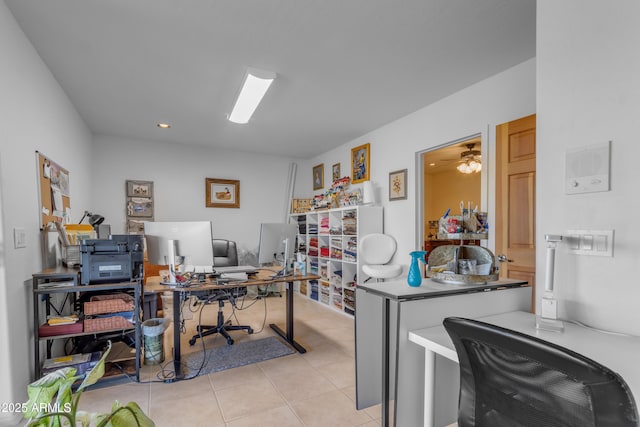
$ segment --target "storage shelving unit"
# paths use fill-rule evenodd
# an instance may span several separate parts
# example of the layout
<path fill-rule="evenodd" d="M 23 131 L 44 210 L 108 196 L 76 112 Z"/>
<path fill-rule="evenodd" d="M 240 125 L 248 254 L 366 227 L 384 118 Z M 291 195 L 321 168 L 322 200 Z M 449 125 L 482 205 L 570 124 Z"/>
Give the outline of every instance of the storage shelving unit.
<path fill-rule="evenodd" d="M 298 224 L 298 238 L 297 251 L 305 256 L 307 273 L 320 275 L 320 279 L 309 281 L 308 285 L 301 284 L 299 288 L 300 293 L 337 311 L 351 315 L 355 315 L 355 286 L 368 278 L 362 271 L 362 266 L 358 256 L 358 243 L 364 234 L 383 233 L 383 209 L 378 206 L 350 206 L 340 208 L 323 210 L 291 215 L 291 221 Z"/>
<path fill-rule="evenodd" d="M 120 332 L 124 334 L 133 331 L 135 336 L 135 380 L 139 381 L 141 346 L 141 327 L 140 306 L 142 287 L 142 281 L 133 281 L 118 283 L 79 285 L 79 277 L 78 270 L 63 268 L 55 268 L 32 274 L 33 292 L 34 326 L 34 354 L 35 380 L 42 376 L 42 363 L 41 344 L 45 342 L 45 358 L 52 358 L 52 349 L 54 341 L 64 339 L 86 336 L 93 336 L 98 337 L 104 334 Z M 66 294 L 71 297 L 69 302 L 73 308 L 78 297 L 82 293 L 103 293 L 115 290 L 120 290 L 124 292 L 133 292 L 134 298 L 134 322 L 124 328 L 119 327 L 90 332 L 82 332 L 44 336 L 39 336 L 39 327 L 46 322 L 46 318 L 51 314 L 51 308 L 50 299 L 53 294 Z M 43 305 L 45 312 L 41 311 Z"/>

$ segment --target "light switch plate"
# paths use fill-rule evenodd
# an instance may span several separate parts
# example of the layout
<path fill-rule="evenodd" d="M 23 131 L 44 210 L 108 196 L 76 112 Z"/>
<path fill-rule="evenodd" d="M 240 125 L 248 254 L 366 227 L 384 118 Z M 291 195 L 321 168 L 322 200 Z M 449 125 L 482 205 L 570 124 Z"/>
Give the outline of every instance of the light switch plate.
<path fill-rule="evenodd" d="M 26 232 L 24 228 L 14 228 L 14 248 L 16 249 L 21 248 L 25 248 L 27 245 Z"/>
<path fill-rule="evenodd" d="M 602 256 L 613 257 L 614 234 L 614 230 L 568 230 L 566 233 L 566 239 L 569 249 L 569 253 L 580 255 Z"/>

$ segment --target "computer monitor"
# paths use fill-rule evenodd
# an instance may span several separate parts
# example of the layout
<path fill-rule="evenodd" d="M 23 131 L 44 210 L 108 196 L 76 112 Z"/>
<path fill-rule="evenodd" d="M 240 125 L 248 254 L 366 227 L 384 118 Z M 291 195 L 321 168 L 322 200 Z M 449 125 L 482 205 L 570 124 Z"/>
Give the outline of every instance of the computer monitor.
<path fill-rule="evenodd" d="M 258 263 L 262 265 L 277 263 L 283 265 L 282 274 L 285 275 L 288 273 L 288 265 L 291 259 L 293 259 L 297 233 L 298 228 L 296 224 L 276 223 L 262 223 L 260 235 L 258 257 Z"/>
<path fill-rule="evenodd" d="M 176 257 L 185 257 L 179 258 L 180 270 L 189 271 L 201 273 L 209 273 L 214 271 L 214 260 L 212 222 L 208 221 L 187 221 L 169 222 L 160 221 L 156 222 L 144 222 L 144 233 L 146 242 L 147 256 L 150 263 L 166 265 L 170 265 L 175 273 Z"/>

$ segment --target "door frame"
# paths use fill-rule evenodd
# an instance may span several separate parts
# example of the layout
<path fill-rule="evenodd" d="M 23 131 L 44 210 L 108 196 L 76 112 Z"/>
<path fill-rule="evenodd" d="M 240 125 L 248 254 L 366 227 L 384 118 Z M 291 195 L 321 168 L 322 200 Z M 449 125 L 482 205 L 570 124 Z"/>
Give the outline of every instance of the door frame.
<path fill-rule="evenodd" d="M 425 207 L 424 194 L 424 167 L 423 154 L 452 145 L 458 144 L 467 140 L 479 137 L 481 142 L 482 170 L 481 169 L 480 209 L 489 212 L 489 216 L 495 209 L 488 205 L 489 178 L 490 174 L 495 174 L 495 167 L 491 167 L 491 163 L 489 158 L 490 148 L 489 137 L 490 133 L 490 125 L 487 125 L 486 130 L 470 134 L 460 138 L 426 148 L 415 152 L 415 181 L 416 213 L 415 218 L 416 222 L 415 227 L 416 232 L 415 241 L 415 249 L 424 249 L 424 239 L 425 225 L 424 211 Z M 481 242 L 481 246 L 486 246 L 491 240 L 492 229 L 490 227 L 489 232 L 489 241 Z M 495 138 L 492 144 L 495 145 Z"/>

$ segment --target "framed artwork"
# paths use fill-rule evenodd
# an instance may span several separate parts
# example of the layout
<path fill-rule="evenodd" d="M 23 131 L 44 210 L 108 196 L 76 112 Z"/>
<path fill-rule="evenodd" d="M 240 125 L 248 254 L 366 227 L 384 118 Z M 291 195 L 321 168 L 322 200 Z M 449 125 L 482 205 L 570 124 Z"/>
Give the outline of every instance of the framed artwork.
<path fill-rule="evenodd" d="M 205 178 L 206 192 L 206 207 L 235 208 L 240 208 L 240 184 L 239 180 L 235 180 L 211 178 Z"/>
<path fill-rule="evenodd" d="M 334 182 L 339 179 L 341 178 L 341 167 L 340 163 L 335 163 L 337 164 L 332 165 L 332 182 Z"/>
<path fill-rule="evenodd" d="M 325 188 L 324 187 L 324 164 L 320 164 L 315 166 L 314 166 L 312 170 L 313 186 L 313 190 L 317 190 Z"/>
<path fill-rule="evenodd" d="M 402 200 L 407 199 L 407 168 L 402 170 L 394 171 L 389 173 L 389 201 L 398 200 Z"/>
<path fill-rule="evenodd" d="M 370 179 L 370 144 L 368 143 L 356 147 L 351 150 L 351 173 L 352 183 L 357 183 L 367 181 Z"/>
<path fill-rule="evenodd" d="M 149 181 L 139 181 L 127 180 L 127 197 L 153 197 L 153 182 Z"/>
<path fill-rule="evenodd" d="M 140 220 L 136 220 L 131 219 L 127 220 L 127 232 L 130 234 L 144 234 L 144 222 Z"/>
<path fill-rule="evenodd" d="M 149 218 L 153 217 L 153 200 L 148 197 L 128 197 L 127 206 L 127 217 L 145 217 Z"/>

